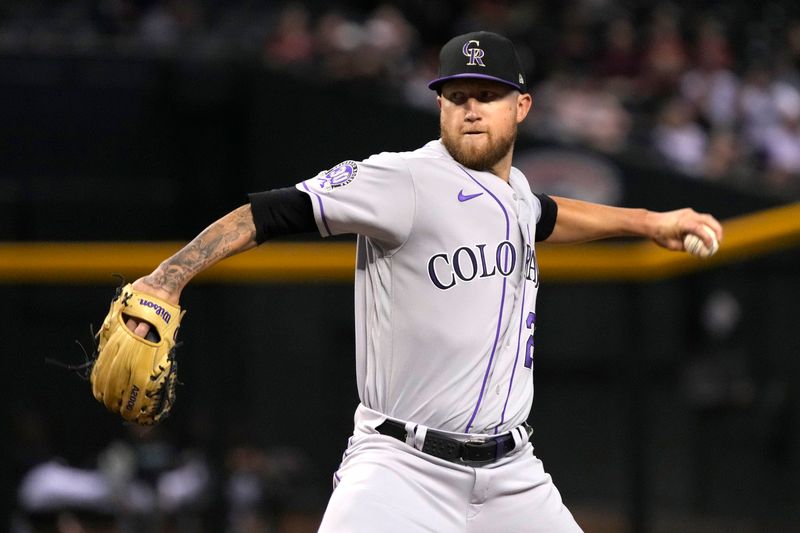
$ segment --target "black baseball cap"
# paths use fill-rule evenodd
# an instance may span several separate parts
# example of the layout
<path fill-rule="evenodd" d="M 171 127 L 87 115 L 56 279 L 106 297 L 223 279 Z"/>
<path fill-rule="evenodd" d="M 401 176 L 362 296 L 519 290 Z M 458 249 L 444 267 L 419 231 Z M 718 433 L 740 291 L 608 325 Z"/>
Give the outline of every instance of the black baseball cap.
<path fill-rule="evenodd" d="M 443 84 L 449 80 L 461 78 L 476 78 L 493 80 L 510 86 L 524 93 L 528 91 L 521 63 L 513 44 L 509 39 L 496 33 L 484 31 L 478 31 L 457 36 L 445 44 L 440 51 L 438 77 L 429 83 L 428 88 L 440 92 Z"/>

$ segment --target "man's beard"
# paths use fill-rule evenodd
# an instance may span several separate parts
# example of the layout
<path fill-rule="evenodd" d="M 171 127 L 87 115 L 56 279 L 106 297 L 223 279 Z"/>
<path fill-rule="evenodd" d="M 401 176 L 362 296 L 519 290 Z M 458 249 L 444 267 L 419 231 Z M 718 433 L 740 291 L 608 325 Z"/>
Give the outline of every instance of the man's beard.
<path fill-rule="evenodd" d="M 517 134 L 516 123 L 508 134 L 500 137 L 489 136 L 489 142 L 485 149 L 479 151 L 471 148 L 466 148 L 459 143 L 459 138 L 457 134 L 451 134 L 442 126 L 440 132 L 442 142 L 452 157 L 459 163 L 468 168 L 479 171 L 489 171 L 512 150 Z"/>

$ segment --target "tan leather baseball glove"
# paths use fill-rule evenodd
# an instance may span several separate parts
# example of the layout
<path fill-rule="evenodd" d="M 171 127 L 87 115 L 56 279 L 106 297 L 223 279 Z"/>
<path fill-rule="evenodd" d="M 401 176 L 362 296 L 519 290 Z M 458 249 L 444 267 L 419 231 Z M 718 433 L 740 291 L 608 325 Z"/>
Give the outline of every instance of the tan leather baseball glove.
<path fill-rule="evenodd" d="M 120 414 L 124 419 L 143 425 L 151 425 L 165 419 L 174 403 L 177 378 L 176 343 L 178 328 L 185 312 L 178 307 L 153 296 L 134 290 L 130 283 L 117 289 L 97 338 L 97 351 L 90 377 L 94 397 L 113 412 Z M 140 338 L 124 324 L 129 317 L 148 322 L 152 326 L 146 338 Z"/>

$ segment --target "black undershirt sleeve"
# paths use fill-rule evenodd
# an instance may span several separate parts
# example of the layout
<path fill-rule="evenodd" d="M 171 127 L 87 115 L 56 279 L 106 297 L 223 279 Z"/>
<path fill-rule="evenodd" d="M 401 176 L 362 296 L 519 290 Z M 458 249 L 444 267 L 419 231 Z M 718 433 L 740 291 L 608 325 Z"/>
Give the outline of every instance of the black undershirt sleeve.
<path fill-rule="evenodd" d="M 553 232 L 556 222 L 558 211 L 558 206 L 554 200 L 545 194 L 534 193 L 539 200 L 541 205 L 541 215 L 539 221 L 536 226 L 535 239 L 538 242 L 546 240 Z"/>
<path fill-rule="evenodd" d="M 294 187 L 288 187 L 261 192 L 248 194 L 256 231 L 256 242 L 260 244 L 271 238 L 300 233 L 318 232 L 311 200 L 305 193 L 301 192 Z"/>

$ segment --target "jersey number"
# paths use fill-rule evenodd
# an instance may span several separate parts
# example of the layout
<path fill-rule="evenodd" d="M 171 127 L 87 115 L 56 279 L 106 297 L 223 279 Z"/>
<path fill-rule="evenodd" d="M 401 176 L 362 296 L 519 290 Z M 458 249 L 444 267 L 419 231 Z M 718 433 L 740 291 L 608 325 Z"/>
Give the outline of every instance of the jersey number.
<path fill-rule="evenodd" d="M 530 332 L 526 347 L 524 364 L 525 368 L 531 369 L 533 365 L 534 341 L 534 333 L 536 316 L 534 312 L 529 312 L 526 321 L 526 325 Z"/>

